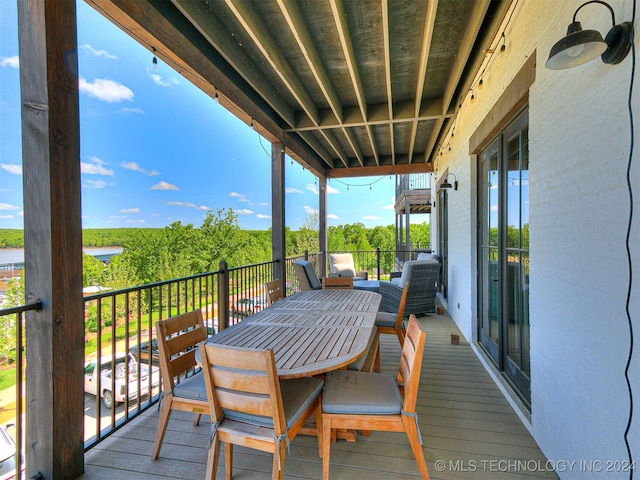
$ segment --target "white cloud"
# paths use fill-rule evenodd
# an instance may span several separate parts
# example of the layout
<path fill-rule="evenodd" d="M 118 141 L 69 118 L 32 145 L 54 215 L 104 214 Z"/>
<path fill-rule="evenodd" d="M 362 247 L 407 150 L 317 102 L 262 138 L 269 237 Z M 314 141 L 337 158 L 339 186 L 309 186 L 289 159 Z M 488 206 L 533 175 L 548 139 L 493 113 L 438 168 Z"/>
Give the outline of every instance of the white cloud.
<path fill-rule="evenodd" d="M 112 54 L 111 54 L 105 50 L 100 50 L 94 49 L 91 45 L 87 44 L 81 46 L 81 48 L 88 51 L 94 55 L 94 56 L 107 58 L 108 59 L 117 59 L 118 57 Z"/>
<path fill-rule="evenodd" d="M 136 213 L 140 213 L 140 208 L 130 208 L 128 209 L 121 209 L 120 212 L 125 214 Z"/>
<path fill-rule="evenodd" d="M 6 171 L 13 174 L 20 175 L 22 174 L 22 165 L 20 164 L 8 164 L 2 163 L 1 162 L 0 167 L 1 168 Z"/>
<path fill-rule="evenodd" d="M 5 219 L 10 220 L 8 219 L 12 219 L 16 218 L 12 215 L 10 214 L 6 214 L 4 215 L 0 215 L 0 219 Z"/>
<path fill-rule="evenodd" d="M 166 203 L 166 205 L 177 206 L 192 208 L 205 211 L 211 210 L 211 208 L 207 206 L 203 205 L 199 206 L 191 202 L 171 201 Z"/>
<path fill-rule="evenodd" d="M 250 201 L 245 195 L 235 192 L 231 192 L 229 195 L 234 198 L 236 198 L 239 200 L 237 201 L 249 203 Z"/>
<path fill-rule="evenodd" d="M 19 57 L 20 56 L 16 55 L 15 56 L 5 57 L 0 57 L 0 66 L 4 67 L 8 67 L 18 69 L 19 67 Z"/>
<path fill-rule="evenodd" d="M 116 219 L 126 218 L 126 216 L 120 215 L 112 215 L 110 216 L 109 217 L 109 218 Z"/>
<path fill-rule="evenodd" d="M 303 209 L 307 214 L 316 214 L 320 211 L 317 211 L 319 210 L 309 206 L 304 206 Z"/>
<path fill-rule="evenodd" d="M 340 217 L 334 214 L 328 214 L 327 217 L 329 219 L 339 220 L 340 218 Z"/>
<path fill-rule="evenodd" d="M 148 176 L 154 176 L 159 175 L 159 172 L 158 172 L 154 170 L 150 171 L 146 170 L 141 167 L 135 162 L 123 162 L 121 165 L 123 168 L 141 173 Z"/>
<path fill-rule="evenodd" d="M 86 187 L 89 188 L 96 189 L 100 189 L 105 188 L 109 184 L 103 180 L 90 180 L 92 179 L 88 180 L 87 181 Z"/>
<path fill-rule="evenodd" d="M 92 83 L 83 78 L 79 78 L 79 89 L 81 93 L 85 93 L 98 99 L 110 103 L 120 102 L 124 100 L 132 101 L 134 97 L 133 91 L 121 83 L 112 80 L 96 78 Z"/>
<path fill-rule="evenodd" d="M 20 208 L 20 207 L 6 203 L 0 203 L 0 210 L 19 210 Z"/>
<path fill-rule="evenodd" d="M 140 220 L 127 220 L 126 224 L 127 223 L 134 224 L 145 224 L 146 222 L 146 220 L 138 219 Z"/>
<path fill-rule="evenodd" d="M 250 215 L 256 213 L 249 209 L 238 209 L 233 211 L 239 215 Z"/>
<path fill-rule="evenodd" d="M 288 187 L 285 189 L 285 193 L 296 193 L 301 194 L 304 192 L 300 190 L 293 187 Z"/>
<path fill-rule="evenodd" d="M 180 189 L 175 185 L 164 181 L 163 181 L 161 181 L 155 185 L 151 187 L 151 190 L 172 190 L 176 191 Z"/>
<path fill-rule="evenodd" d="M 386 205 L 382 207 L 382 209 L 389 210 L 395 210 L 395 196 L 392 196 L 391 199 L 391 203 Z"/>
<path fill-rule="evenodd" d="M 260 219 L 271 219 L 272 217 L 271 215 L 261 214 L 257 214 L 256 217 Z"/>
<path fill-rule="evenodd" d="M 262 202 L 258 204 L 261 206 L 269 206 L 269 203 L 267 202 Z"/>
<path fill-rule="evenodd" d="M 114 176 L 114 171 L 105 167 L 106 163 L 97 157 L 91 157 L 89 162 L 81 162 L 81 172 L 85 174 L 92 174 L 108 176 Z"/>
<path fill-rule="evenodd" d="M 318 186 L 314 184 L 307 184 L 306 189 L 317 195 L 319 192 Z M 327 183 L 326 189 L 326 193 L 329 194 L 336 194 L 340 191 L 328 184 Z"/>
<path fill-rule="evenodd" d="M 383 218 L 378 216 L 372 215 L 367 215 L 363 217 L 363 220 L 374 221 L 380 220 Z"/>
<path fill-rule="evenodd" d="M 124 113 L 143 114 L 145 113 L 143 109 L 139 108 L 124 107 L 122 110 Z"/>
<path fill-rule="evenodd" d="M 172 87 L 179 84 L 179 80 L 178 80 L 174 78 L 170 78 L 166 79 L 161 76 L 157 74 L 150 74 L 150 76 L 154 83 L 159 86 L 164 87 Z"/>

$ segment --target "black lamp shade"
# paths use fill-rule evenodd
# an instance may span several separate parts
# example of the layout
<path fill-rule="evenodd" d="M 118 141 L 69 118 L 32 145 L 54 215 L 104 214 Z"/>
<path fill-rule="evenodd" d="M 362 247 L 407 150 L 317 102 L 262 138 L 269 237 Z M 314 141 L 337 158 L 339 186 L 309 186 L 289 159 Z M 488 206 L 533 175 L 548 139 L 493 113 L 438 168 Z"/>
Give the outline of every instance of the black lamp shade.
<path fill-rule="evenodd" d="M 548 59 L 545 65 L 549 69 L 556 70 L 568 68 L 580 65 L 595 59 L 607 50 L 607 45 L 598 31 L 592 30 L 582 30 L 580 22 L 574 22 L 568 26 L 567 35 L 556 43 L 552 48 Z"/>

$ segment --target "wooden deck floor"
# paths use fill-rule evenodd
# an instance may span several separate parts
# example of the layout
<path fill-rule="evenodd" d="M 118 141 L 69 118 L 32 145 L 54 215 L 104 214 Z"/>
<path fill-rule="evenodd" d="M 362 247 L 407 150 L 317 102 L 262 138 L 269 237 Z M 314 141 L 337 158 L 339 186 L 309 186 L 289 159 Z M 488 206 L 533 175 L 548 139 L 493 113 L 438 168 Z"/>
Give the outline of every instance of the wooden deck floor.
<path fill-rule="evenodd" d="M 429 472 L 432 479 L 511 479 L 558 478 L 547 467 L 546 460 L 527 430 L 489 377 L 467 343 L 451 346 L 449 334 L 460 332 L 448 316 L 433 315 L 419 318 L 422 328 L 428 332 L 417 410 L 423 437 Z M 203 417 L 200 427 L 192 427 L 192 416 L 179 412 L 173 413 L 159 459 L 152 462 L 150 455 L 158 417 L 158 411 L 154 408 L 89 451 L 85 456 L 85 472 L 81 480 L 121 479 L 190 479 L 203 478 L 205 473 L 209 427 L 208 417 Z M 405 435 L 400 433 L 371 432 L 369 437 L 360 437 L 356 443 L 348 443 L 342 440 L 331 446 L 331 479 L 395 480 L 420 476 Z M 292 443 L 285 464 L 284 479 L 321 479 L 321 464 L 315 438 L 300 435 Z M 270 455 L 243 448 L 236 448 L 234 456 L 234 480 L 270 478 L 272 461 Z M 392 373 L 396 372 L 400 349 L 395 336 L 381 335 L 382 372 Z M 224 478 L 224 468 L 221 464 L 216 478 Z"/>

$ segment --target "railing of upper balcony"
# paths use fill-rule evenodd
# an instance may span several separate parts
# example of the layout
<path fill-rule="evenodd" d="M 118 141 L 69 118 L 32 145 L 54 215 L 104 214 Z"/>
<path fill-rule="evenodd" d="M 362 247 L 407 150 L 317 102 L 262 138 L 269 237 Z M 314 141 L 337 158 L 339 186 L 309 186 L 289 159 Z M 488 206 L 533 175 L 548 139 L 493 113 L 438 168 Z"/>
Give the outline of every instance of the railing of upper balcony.
<path fill-rule="evenodd" d="M 160 377 L 157 370 L 159 361 L 155 338 L 155 322 L 196 308 L 201 310 L 208 329 L 212 333 L 235 323 L 266 306 L 263 285 L 274 277 L 278 260 L 228 269 L 226 262 L 221 262 L 219 270 L 125 289 L 102 292 L 84 297 L 85 313 L 85 361 L 114 368 L 117 354 L 125 354 L 125 369 L 129 378 L 120 387 L 123 398 L 129 398 L 129 403 L 104 402 L 99 395 L 85 394 L 85 450 L 89 449 L 158 402 L 160 389 Z M 25 359 L 25 311 L 40 309 L 40 303 L 0 310 L 0 327 L 16 325 L 16 361 L 15 416 L 17 451 L 23 453 L 22 442 L 24 427 L 23 406 L 24 394 L 23 387 Z M 396 255 L 415 258 L 415 251 L 397 252 L 377 249 L 368 251 L 351 251 L 357 271 L 366 270 L 370 279 L 386 279 L 393 269 Z M 294 272 L 293 262 L 300 257 L 312 262 L 319 277 L 329 253 L 345 253 L 345 251 L 306 254 L 285 259 L 285 288 L 287 296 L 299 291 L 299 283 Z M 104 379 L 98 374 L 96 392 L 105 388 L 113 390 L 116 385 L 115 379 Z M 150 375 L 142 374 L 148 367 Z M 328 262 L 325 271 L 329 272 Z"/>
<path fill-rule="evenodd" d="M 403 191 L 418 189 L 431 189 L 431 184 L 430 175 L 427 173 L 422 174 L 400 175 L 396 176 L 396 198 L 400 197 Z"/>

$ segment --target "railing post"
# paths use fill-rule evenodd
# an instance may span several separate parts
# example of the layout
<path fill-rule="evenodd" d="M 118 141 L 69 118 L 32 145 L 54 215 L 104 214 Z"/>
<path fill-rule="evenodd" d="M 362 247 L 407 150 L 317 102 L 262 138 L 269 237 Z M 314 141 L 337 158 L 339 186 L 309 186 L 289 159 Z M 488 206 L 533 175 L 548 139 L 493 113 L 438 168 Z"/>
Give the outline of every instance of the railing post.
<path fill-rule="evenodd" d="M 377 267 L 377 280 L 380 280 L 381 262 L 381 251 L 380 247 L 376 247 Z"/>
<path fill-rule="evenodd" d="M 219 264 L 220 275 L 218 277 L 218 331 L 222 331 L 228 326 L 229 310 L 229 274 L 227 262 L 223 259 Z"/>

